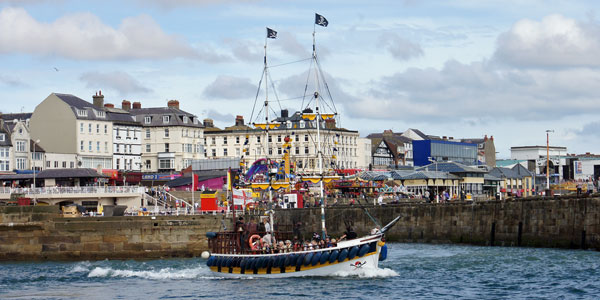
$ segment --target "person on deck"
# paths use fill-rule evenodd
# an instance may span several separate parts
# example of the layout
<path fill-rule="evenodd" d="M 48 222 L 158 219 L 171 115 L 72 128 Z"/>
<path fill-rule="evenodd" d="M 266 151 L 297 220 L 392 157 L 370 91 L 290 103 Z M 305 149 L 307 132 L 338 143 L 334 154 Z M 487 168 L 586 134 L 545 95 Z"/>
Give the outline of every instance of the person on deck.
<path fill-rule="evenodd" d="M 236 232 L 239 234 L 239 238 L 240 248 L 242 252 L 243 253 L 246 249 L 247 248 L 246 241 L 248 237 L 247 230 L 247 229 L 244 223 L 244 219 L 243 217 L 239 217 L 238 221 L 236 221 L 235 228 Z"/>
<path fill-rule="evenodd" d="M 342 241 L 344 239 L 350 240 L 355 239 L 358 237 L 357 234 L 351 226 L 348 226 L 346 230 L 347 231 L 343 233 L 345 234 L 341 236 L 338 241 Z"/>
<path fill-rule="evenodd" d="M 266 234 L 267 233 L 271 233 L 271 226 L 268 221 L 268 218 L 264 218 L 263 221 L 264 226 Z"/>

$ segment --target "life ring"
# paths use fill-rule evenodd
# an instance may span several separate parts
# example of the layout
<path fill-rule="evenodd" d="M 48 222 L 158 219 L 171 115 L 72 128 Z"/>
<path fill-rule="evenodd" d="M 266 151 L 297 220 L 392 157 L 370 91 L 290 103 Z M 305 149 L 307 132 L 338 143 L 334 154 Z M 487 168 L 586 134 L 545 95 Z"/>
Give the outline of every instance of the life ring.
<path fill-rule="evenodd" d="M 257 250 L 262 249 L 262 240 L 260 236 L 255 234 L 256 235 L 252 235 L 249 240 L 249 244 L 252 250 Z"/>

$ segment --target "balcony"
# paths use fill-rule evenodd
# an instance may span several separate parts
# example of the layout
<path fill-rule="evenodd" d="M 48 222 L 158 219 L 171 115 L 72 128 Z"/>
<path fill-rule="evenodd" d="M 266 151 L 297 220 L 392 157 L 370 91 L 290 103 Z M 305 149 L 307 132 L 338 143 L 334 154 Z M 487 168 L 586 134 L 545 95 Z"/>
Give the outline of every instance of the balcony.
<path fill-rule="evenodd" d="M 175 158 L 175 153 L 173 152 L 160 152 L 158 153 L 158 157 L 159 159 L 163 158 L 161 159 L 171 158 Z"/>

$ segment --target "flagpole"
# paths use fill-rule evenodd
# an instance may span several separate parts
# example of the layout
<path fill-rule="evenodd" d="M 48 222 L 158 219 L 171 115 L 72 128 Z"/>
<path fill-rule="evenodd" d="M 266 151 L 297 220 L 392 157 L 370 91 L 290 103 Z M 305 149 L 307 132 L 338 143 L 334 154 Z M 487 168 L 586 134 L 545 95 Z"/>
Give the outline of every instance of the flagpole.
<path fill-rule="evenodd" d="M 327 235 L 325 220 L 325 210 L 326 200 L 324 196 L 323 173 L 323 160 L 321 148 L 320 131 L 320 125 L 321 117 L 319 107 L 319 100 L 320 96 L 318 88 L 319 84 L 318 72 L 315 70 L 315 94 L 314 93 L 315 101 L 316 122 L 317 128 L 317 153 L 319 172 L 320 179 L 319 183 L 320 187 L 321 211 L 322 238 L 325 239 Z M 317 69 L 316 52 L 316 13 L 315 15 L 315 22 L 313 22 L 313 50 L 312 57 L 314 61 L 315 67 Z"/>
<path fill-rule="evenodd" d="M 270 171 L 270 167 L 269 164 L 270 160 L 268 154 L 269 156 L 269 141 L 268 143 L 269 135 L 269 121 L 268 114 L 269 116 L 268 97 L 268 79 L 267 56 L 267 49 L 269 34 L 269 30 L 267 27 L 267 34 L 265 38 L 264 55 L 264 64 L 265 86 L 265 138 L 265 156 L 267 159 L 267 179 L 269 184 L 269 188 L 268 201 L 272 203 L 272 196 L 271 179 L 269 175 Z"/>
<path fill-rule="evenodd" d="M 192 215 L 196 214 L 195 213 L 195 204 L 194 193 L 196 184 L 195 180 L 195 176 L 193 170 L 192 171 Z"/>

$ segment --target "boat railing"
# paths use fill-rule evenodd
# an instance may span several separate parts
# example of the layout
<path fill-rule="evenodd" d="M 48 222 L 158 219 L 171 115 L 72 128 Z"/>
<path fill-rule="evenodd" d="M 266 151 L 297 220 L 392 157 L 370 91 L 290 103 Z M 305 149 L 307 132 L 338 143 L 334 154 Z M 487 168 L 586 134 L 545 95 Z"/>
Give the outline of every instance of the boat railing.
<path fill-rule="evenodd" d="M 208 239 L 209 248 L 212 253 L 229 254 L 264 254 L 265 250 L 261 248 L 256 249 L 252 249 L 252 247 L 249 243 L 250 237 L 257 235 L 262 238 L 268 233 L 266 232 L 250 232 L 245 235 L 237 232 L 218 232 L 215 237 Z M 293 240 L 293 232 L 289 231 L 274 231 L 275 240 L 280 241 Z"/>

